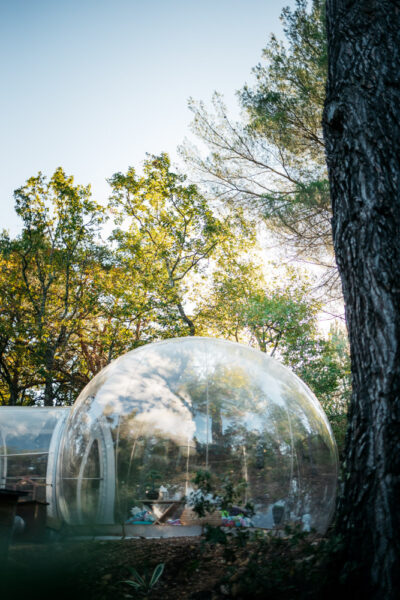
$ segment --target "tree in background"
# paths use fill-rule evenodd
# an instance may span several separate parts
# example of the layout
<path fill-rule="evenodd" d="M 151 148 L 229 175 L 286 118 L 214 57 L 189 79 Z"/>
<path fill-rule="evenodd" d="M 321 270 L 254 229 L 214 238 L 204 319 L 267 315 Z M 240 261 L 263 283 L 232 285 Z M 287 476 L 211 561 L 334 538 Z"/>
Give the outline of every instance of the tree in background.
<path fill-rule="evenodd" d="M 285 39 L 282 43 L 273 35 L 263 52 L 263 61 L 253 71 L 257 80 L 253 87 L 246 86 L 238 93 L 244 116 L 240 122 L 232 122 L 221 97 L 215 93 L 213 100 L 213 111 L 209 112 L 203 103 L 190 101 L 189 105 L 194 115 L 192 130 L 210 151 L 205 159 L 196 148 L 186 143 L 181 150 L 182 155 L 211 194 L 231 206 L 247 207 L 262 218 L 268 230 L 272 230 L 286 250 L 293 248 L 296 257 L 321 266 L 323 275 L 315 290 L 323 301 L 325 311 L 329 311 L 327 304 L 342 299 L 332 247 L 330 191 L 326 168 L 324 139 L 321 126 L 327 68 L 327 56 L 324 1 L 320 0 L 296 0 L 295 10 L 287 8 L 282 11 Z M 307 339 L 302 336 L 285 357 L 286 362 L 306 380 L 327 409 L 341 447 L 343 441 L 349 392 L 349 360 L 345 335 L 333 332 L 328 339 L 318 336 Z"/>
<path fill-rule="evenodd" d="M 273 264 L 269 264 L 269 280 L 265 275 L 261 264 L 250 256 L 225 256 L 212 274 L 208 287 L 202 292 L 199 319 L 199 330 L 202 334 L 221 337 L 252 345 L 283 362 L 308 384 L 322 404 L 328 415 L 341 451 L 343 446 L 350 389 L 350 365 L 346 334 L 338 328 L 332 329 L 327 338 L 318 329 L 317 319 L 320 303 L 316 301 L 312 292 L 312 284 L 301 271 L 293 268 L 282 269 Z"/>
<path fill-rule="evenodd" d="M 112 247 L 104 245 L 99 237 L 100 227 L 105 218 L 105 210 L 92 200 L 89 187 L 75 186 L 72 179 L 59 168 L 48 183 L 41 174 L 28 180 L 27 184 L 15 192 L 17 211 L 23 222 L 22 234 L 12 241 L 4 232 L 0 240 L 0 288 L 2 295 L 0 314 L 0 395 L 2 404 L 28 404 L 43 403 L 47 405 L 73 403 L 83 386 L 102 368 L 119 355 L 155 338 L 153 297 L 143 284 L 138 273 L 135 277 L 117 257 Z"/>
<path fill-rule="evenodd" d="M 324 295 L 328 289 L 334 298 L 340 297 L 334 264 L 330 221 L 331 217 L 329 186 L 327 178 L 321 121 L 325 91 L 327 58 L 324 22 L 324 3 L 320 0 L 297 0 L 295 11 L 287 8 L 282 11 L 285 39 L 282 43 L 273 35 L 263 51 L 263 62 L 253 69 L 256 80 L 254 87 L 245 86 L 238 95 L 244 112 L 242 122 L 232 122 L 221 97 L 215 93 L 213 100 L 213 113 L 208 112 L 204 104 L 190 101 L 189 105 L 194 115 L 192 130 L 208 148 L 210 153 L 204 160 L 199 151 L 187 144 L 181 150 L 188 164 L 195 169 L 201 182 L 207 184 L 215 195 L 231 205 L 252 208 L 274 232 L 285 246 L 285 250 L 292 246 L 297 256 L 318 264 L 324 268 Z"/>
<path fill-rule="evenodd" d="M 400 285 L 400 166 L 400 7 L 398 2 L 361 0 L 327 0 L 327 28 L 329 47 L 329 70 L 324 118 L 324 125 L 333 213 L 333 239 L 338 266 L 342 280 L 351 352 L 353 390 L 349 414 L 349 428 L 347 437 L 344 488 L 337 521 L 337 528 L 344 538 L 344 566 L 341 580 L 351 587 L 354 596 L 389 600 L 398 598 L 400 587 L 400 509 Z"/>
<path fill-rule="evenodd" d="M 0 239 L 0 296 L 1 300 L 0 309 L 0 404 L 6 404 L 15 405 L 19 403 L 34 403 L 33 389 L 42 382 L 42 378 L 37 371 L 32 350 L 34 324 L 31 311 L 26 296 L 26 289 L 21 276 L 20 262 L 17 256 L 10 252 L 10 241 L 4 234 Z"/>
<path fill-rule="evenodd" d="M 87 315 L 97 313 L 98 290 L 96 272 L 103 251 L 96 241 L 97 231 L 103 219 L 103 210 L 90 199 L 90 187 L 75 186 L 72 177 L 66 176 L 62 169 L 57 169 L 49 181 L 41 174 L 28 180 L 26 185 L 15 191 L 16 210 L 23 223 L 22 233 L 17 239 L 11 240 L 4 234 L 1 241 L 2 255 L 14 283 L 10 289 L 15 289 L 16 313 L 13 323 L 18 325 L 9 337 L 7 348 L 9 364 L 16 365 L 19 361 L 18 356 L 23 354 L 25 363 L 29 363 L 31 371 L 24 383 L 20 385 L 23 399 L 26 386 L 42 385 L 39 399 L 45 405 L 72 400 L 64 387 L 74 377 L 76 353 L 71 349 L 70 341 Z M 9 292 L 6 312 L 2 316 L 2 331 L 10 322 L 13 298 Z M 12 402 L 17 402 L 17 395 L 13 394 Z M 32 390 L 29 400 L 33 401 Z"/>
<path fill-rule="evenodd" d="M 345 331 L 337 326 L 332 326 L 328 336 L 323 337 L 317 331 L 315 335 L 309 336 L 305 335 L 297 337 L 284 353 L 283 362 L 291 368 L 311 388 L 322 405 L 331 425 L 338 447 L 340 458 L 343 458 L 344 452 L 345 435 L 347 427 L 347 414 L 351 391 L 351 374 L 350 359 L 347 336 Z"/>
<path fill-rule="evenodd" d="M 156 318 L 152 295 L 141 283 L 138 274 L 131 273 L 110 248 L 110 257 L 107 269 L 102 269 L 99 284 L 99 304 L 96 313 L 88 315 L 81 323 L 77 333 L 76 352 L 79 357 L 81 378 L 86 383 L 112 360 L 124 353 L 144 344 L 156 339 L 155 324 Z"/>
<path fill-rule="evenodd" d="M 338 387 L 332 368 L 330 379 L 321 375 L 332 358 L 317 333 L 316 314 L 319 306 L 299 271 L 269 265 L 266 275 L 254 233 L 255 225 L 236 210 L 231 212 L 221 205 L 207 201 L 194 185 L 188 185 L 184 177 L 172 172 L 168 155 L 147 157 L 141 174 L 130 168 L 126 174 L 118 173 L 110 179 L 112 191 L 109 210 L 119 224 L 107 245 L 97 235 L 107 212 L 93 201 L 88 187 L 77 186 L 59 168 L 48 183 L 41 174 L 16 191 L 17 209 L 23 220 L 23 233 L 12 241 L 5 233 L 1 240 L 0 285 L 3 295 L 0 317 L 0 393 L 3 404 L 40 403 L 72 403 L 86 383 L 114 358 L 143 344 L 165 338 L 197 334 L 233 339 L 253 345 L 277 357 L 298 372 L 306 373 L 308 382 L 318 395 L 324 386 L 316 382 L 324 379 L 326 397 Z"/>
<path fill-rule="evenodd" d="M 150 156 L 145 162 L 143 175 L 138 175 L 132 167 L 126 174 L 117 173 L 109 180 L 112 190 L 111 205 L 118 216 L 118 222 L 124 226 L 114 231 L 114 239 L 118 245 L 118 254 L 131 273 L 140 277 L 141 284 L 150 292 L 158 326 L 160 337 L 171 337 L 179 335 L 196 335 L 196 317 L 190 314 L 185 301 L 189 288 L 195 285 L 194 276 L 202 277 L 210 262 L 226 244 L 233 244 L 237 252 L 246 242 L 251 243 L 251 235 L 243 220 L 218 217 L 195 186 L 185 184 L 185 177 L 172 172 L 168 155 Z"/>
<path fill-rule="evenodd" d="M 204 292 L 202 315 L 202 327 L 209 335 L 218 334 L 230 339 L 252 344 L 272 356 L 278 351 L 278 355 L 282 356 L 283 348 L 290 344 L 299 336 L 307 336 L 315 332 L 316 316 L 319 306 L 312 297 L 309 286 L 299 271 L 292 268 L 281 269 L 270 263 L 269 268 L 273 274 L 268 283 L 260 262 L 247 256 L 229 255 L 224 254 L 223 259 L 219 261 L 211 276 L 210 286 Z"/>

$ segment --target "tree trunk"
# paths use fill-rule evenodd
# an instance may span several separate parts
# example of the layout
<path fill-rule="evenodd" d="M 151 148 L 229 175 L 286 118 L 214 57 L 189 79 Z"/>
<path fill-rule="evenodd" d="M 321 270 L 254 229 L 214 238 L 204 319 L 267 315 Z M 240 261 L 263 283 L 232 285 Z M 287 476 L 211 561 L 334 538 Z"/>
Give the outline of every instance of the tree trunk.
<path fill-rule="evenodd" d="M 54 406 L 54 400 L 54 363 L 55 349 L 48 347 L 45 354 L 45 370 L 44 393 L 43 395 L 44 399 L 44 406 Z"/>
<path fill-rule="evenodd" d="M 356 597 L 387 600 L 397 598 L 400 590 L 400 6 L 399 0 L 326 0 L 329 65 L 324 125 L 333 214 L 333 237 L 336 256 L 342 281 L 351 351 L 353 387 L 346 451 L 346 469 L 343 493 L 339 506 L 337 528 L 345 538 L 344 574 L 348 585 L 357 589 Z"/>
<path fill-rule="evenodd" d="M 182 319 L 189 329 L 190 335 L 191 336 L 195 336 L 195 327 L 194 323 L 186 314 L 182 304 L 178 301 L 177 304 L 178 310 L 180 314 Z"/>
<path fill-rule="evenodd" d="M 16 406 L 19 402 L 20 391 L 18 387 L 17 387 L 11 383 L 9 386 L 9 406 Z"/>

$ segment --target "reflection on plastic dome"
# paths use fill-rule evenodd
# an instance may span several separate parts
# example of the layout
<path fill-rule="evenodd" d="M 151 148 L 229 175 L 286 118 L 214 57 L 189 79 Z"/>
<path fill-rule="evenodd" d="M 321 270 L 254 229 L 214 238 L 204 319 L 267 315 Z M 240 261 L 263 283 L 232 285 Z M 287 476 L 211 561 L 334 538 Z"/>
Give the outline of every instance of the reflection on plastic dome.
<path fill-rule="evenodd" d="M 244 523 L 259 527 L 271 528 L 287 522 L 301 522 L 305 528 L 326 529 L 334 508 L 337 473 L 336 447 L 326 418 L 319 404 L 306 386 L 281 364 L 259 352 L 238 344 L 205 338 L 184 338 L 149 345 L 122 356 L 100 372 L 82 392 L 71 412 L 62 443 L 59 505 L 68 523 L 107 523 L 122 522 L 160 524 L 166 523 L 187 524 L 196 522 L 196 517 L 185 500 L 195 491 L 194 478 L 199 470 L 211 472 L 215 481 L 228 480 L 244 493 L 230 514 L 223 513 L 224 523 L 240 524 L 246 502 L 254 506 L 254 514 Z M 222 519 L 217 510 L 212 519 Z"/>

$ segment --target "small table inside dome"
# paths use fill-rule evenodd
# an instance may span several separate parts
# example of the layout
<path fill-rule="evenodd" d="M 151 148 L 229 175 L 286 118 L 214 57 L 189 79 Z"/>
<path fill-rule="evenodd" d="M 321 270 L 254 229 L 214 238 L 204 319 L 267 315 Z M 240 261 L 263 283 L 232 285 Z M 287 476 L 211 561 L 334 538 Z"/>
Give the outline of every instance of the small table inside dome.
<path fill-rule="evenodd" d="M 152 508 L 154 504 L 155 505 L 168 505 L 166 509 L 162 513 L 152 525 L 158 525 L 164 523 L 167 518 L 180 506 L 184 506 L 186 502 L 184 499 L 178 500 L 163 500 L 149 499 L 145 499 L 139 500 L 143 505 L 148 506 Z"/>

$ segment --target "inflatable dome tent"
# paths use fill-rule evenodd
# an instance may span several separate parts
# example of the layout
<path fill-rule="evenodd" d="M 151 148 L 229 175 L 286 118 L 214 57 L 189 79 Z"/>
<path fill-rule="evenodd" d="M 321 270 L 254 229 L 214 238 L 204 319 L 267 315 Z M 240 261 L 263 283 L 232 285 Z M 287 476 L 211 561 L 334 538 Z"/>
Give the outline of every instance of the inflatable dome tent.
<path fill-rule="evenodd" d="M 209 518 L 224 524 L 272 528 L 288 523 L 302 523 L 306 529 L 326 530 L 334 510 L 337 478 L 337 454 L 335 442 L 324 412 L 313 394 L 301 380 L 277 361 L 256 350 L 236 343 L 207 338 L 189 337 L 149 344 L 123 355 L 98 373 L 82 392 L 71 409 L 54 409 L 53 428 L 50 434 L 52 409 L 12 409 L 13 413 L 22 410 L 47 424 L 48 434 L 38 434 L 36 441 L 27 439 L 35 435 L 31 427 L 27 436 L 18 477 L 38 456 L 32 448 L 42 446 L 41 478 L 47 493 L 49 515 L 72 525 L 126 523 L 147 524 L 153 528 L 168 523 L 185 525 L 200 522 L 191 505 L 200 496 L 193 481 L 198 473 L 209 472 L 216 496 L 221 494 L 227 482 L 237 491 L 235 506 L 225 513 L 215 510 Z M 0 414 L 1 471 L 3 484 L 11 485 L 6 456 L 15 453 L 15 441 L 10 445 L 12 427 L 6 415 Z M 215 496 L 209 496 L 210 503 L 215 502 Z"/>

